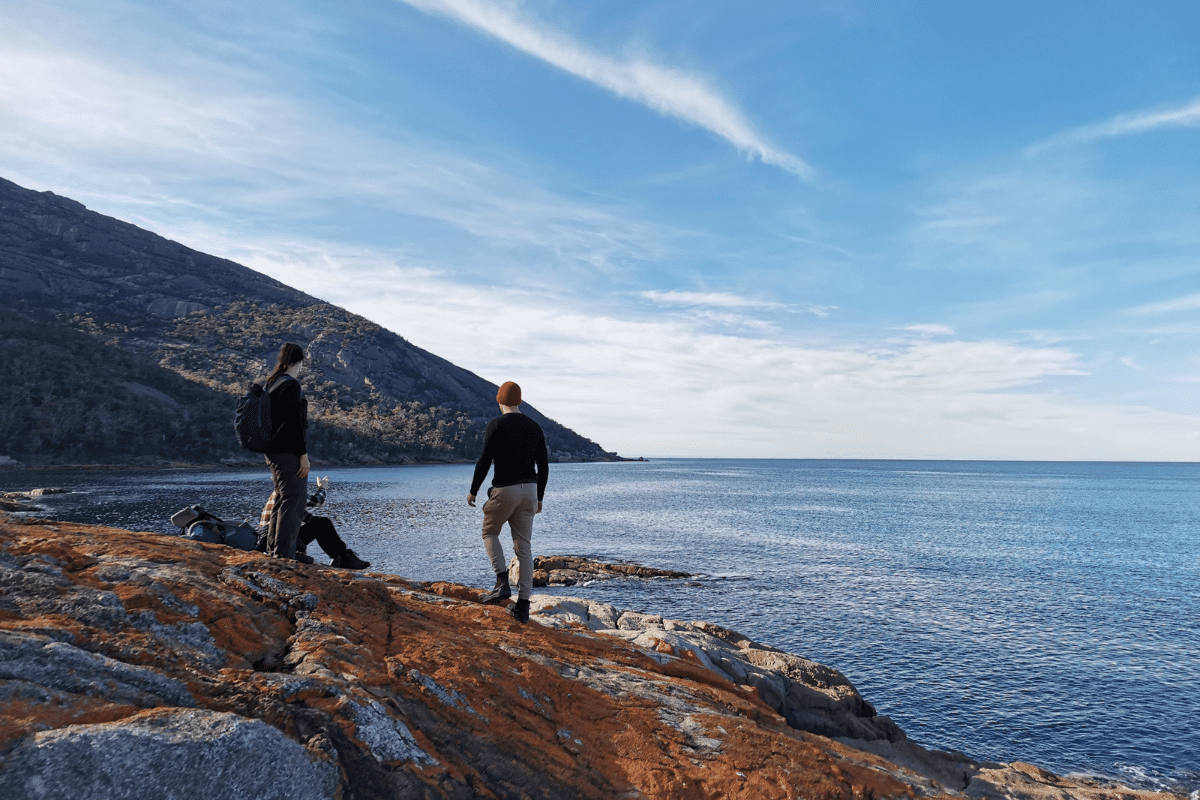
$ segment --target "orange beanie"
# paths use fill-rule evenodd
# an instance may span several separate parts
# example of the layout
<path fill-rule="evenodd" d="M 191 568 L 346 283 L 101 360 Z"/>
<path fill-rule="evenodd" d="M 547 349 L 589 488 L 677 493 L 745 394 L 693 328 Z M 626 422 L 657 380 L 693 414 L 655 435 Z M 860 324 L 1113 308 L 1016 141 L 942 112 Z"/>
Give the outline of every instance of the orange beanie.
<path fill-rule="evenodd" d="M 521 394 L 521 390 L 518 384 L 510 381 L 500 385 L 496 398 L 497 402 L 501 405 L 511 407 L 515 407 L 520 405 L 522 401 Z"/>

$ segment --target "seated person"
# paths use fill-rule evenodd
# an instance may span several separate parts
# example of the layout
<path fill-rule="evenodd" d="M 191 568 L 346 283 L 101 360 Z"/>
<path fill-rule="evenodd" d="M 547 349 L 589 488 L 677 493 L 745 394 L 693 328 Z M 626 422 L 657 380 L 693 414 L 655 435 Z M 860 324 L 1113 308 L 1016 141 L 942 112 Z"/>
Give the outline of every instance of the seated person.
<path fill-rule="evenodd" d="M 333 523 L 326 517 L 314 516 L 310 510 L 324 504 L 329 478 L 317 478 L 317 489 L 311 494 L 306 503 L 306 511 L 298 534 L 295 558 L 303 563 L 313 563 L 313 558 L 307 554 L 307 545 L 315 539 L 324 552 L 332 558 L 331 566 L 349 569 L 364 569 L 371 564 L 359 558 L 345 543 L 337 533 Z M 258 530 L 259 549 L 262 550 L 271 513 L 277 498 L 273 491 L 263 509 Z"/>

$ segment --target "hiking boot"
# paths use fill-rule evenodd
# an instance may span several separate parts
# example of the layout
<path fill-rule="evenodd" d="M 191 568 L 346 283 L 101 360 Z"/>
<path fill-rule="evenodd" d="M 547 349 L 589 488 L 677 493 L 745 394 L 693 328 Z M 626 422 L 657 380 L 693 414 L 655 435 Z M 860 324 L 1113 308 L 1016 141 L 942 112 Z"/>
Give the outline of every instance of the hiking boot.
<path fill-rule="evenodd" d="M 314 560 L 313 557 L 302 551 L 298 550 L 296 553 L 295 558 L 298 562 L 306 564 L 313 564 Z"/>
<path fill-rule="evenodd" d="M 513 607 L 511 612 L 517 621 L 523 624 L 529 622 L 530 608 L 530 601 L 527 599 L 518 599 Z"/>
<path fill-rule="evenodd" d="M 512 595 L 507 572 L 497 574 L 495 587 L 491 591 L 481 596 L 480 602 L 484 604 L 497 604 L 506 599 L 510 598 Z"/>
<path fill-rule="evenodd" d="M 333 559 L 331 563 L 333 567 L 355 570 L 365 569 L 370 566 L 370 562 L 360 559 L 351 549 L 347 548 L 343 553 Z"/>

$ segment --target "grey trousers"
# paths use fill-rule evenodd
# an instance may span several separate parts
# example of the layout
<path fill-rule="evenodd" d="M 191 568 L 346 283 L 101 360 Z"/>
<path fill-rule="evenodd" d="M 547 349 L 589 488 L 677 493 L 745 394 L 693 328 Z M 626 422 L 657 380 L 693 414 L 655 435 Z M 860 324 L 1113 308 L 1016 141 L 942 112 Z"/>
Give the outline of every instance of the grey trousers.
<path fill-rule="evenodd" d="M 496 574 L 507 573 L 508 567 L 498 535 L 507 521 L 509 525 L 519 566 L 519 599 L 529 599 L 532 593 L 533 563 L 531 540 L 534 517 L 537 512 L 537 486 L 534 482 L 504 487 L 493 487 L 489 498 L 483 505 L 484 516 L 482 534 L 485 548 Z"/>
<path fill-rule="evenodd" d="M 307 497 L 307 477 L 299 478 L 300 457 L 290 453 L 270 453 L 265 456 L 271 472 L 277 499 L 271 512 L 267 536 L 266 553 L 271 556 L 291 559 L 295 559 L 297 538 L 304 514 Z"/>

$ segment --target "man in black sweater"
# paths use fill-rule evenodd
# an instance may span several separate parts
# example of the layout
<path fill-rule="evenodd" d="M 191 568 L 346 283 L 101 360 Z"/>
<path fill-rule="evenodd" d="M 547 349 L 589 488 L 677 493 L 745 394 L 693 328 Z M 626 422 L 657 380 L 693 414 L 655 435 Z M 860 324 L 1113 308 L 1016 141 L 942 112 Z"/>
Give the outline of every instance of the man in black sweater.
<path fill-rule="evenodd" d="M 485 434 L 483 451 L 476 465 L 467 502 L 474 508 L 477 493 L 494 462 L 495 468 L 492 484 L 483 507 L 484 517 L 482 532 L 485 548 L 496 574 L 495 588 L 480 598 L 485 604 L 497 604 L 511 596 L 507 562 L 498 536 L 505 523 L 509 525 L 519 566 L 519 591 L 513 614 L 523 624 L 529 619 L 529 601 L 532 591 L 533 561 L 531 539 L 534 516 L 541 511 L 548 474 L 548 456 L 543 432 L 537 423 L 520 412 L 521 390 L 517 383 L 507 382 L 500 387 L 496 399 L 503 413 L 489 422 Z"/>

